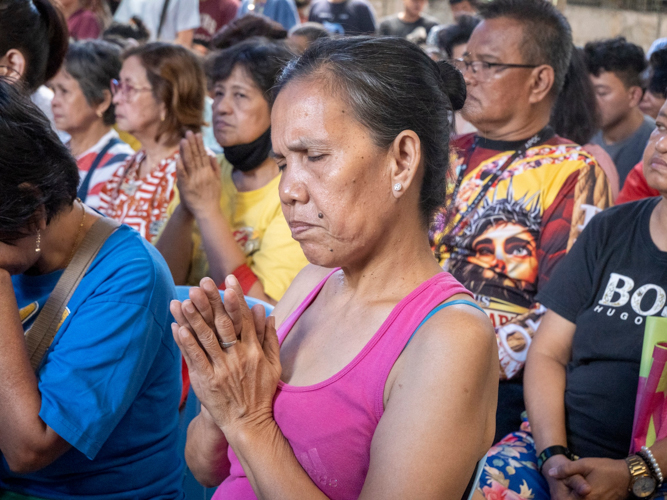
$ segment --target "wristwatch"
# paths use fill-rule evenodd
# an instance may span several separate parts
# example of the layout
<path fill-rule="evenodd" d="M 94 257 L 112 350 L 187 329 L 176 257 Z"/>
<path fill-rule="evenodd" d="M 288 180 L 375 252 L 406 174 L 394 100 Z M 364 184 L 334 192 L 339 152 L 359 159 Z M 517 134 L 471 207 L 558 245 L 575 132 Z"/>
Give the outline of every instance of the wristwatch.
<path fill-rule="evenodd" d="M 538 469 L 541 474 L 544 463 L 553 456 L 558 455 L 562 455 L 566 456 L 569 460 L 574 461 L 580 458 L 574 454 L 566 447 L 558 445 L 554 445 L 544 449 L 538 458 L 537 463 Z"/>
<path fill-rule="evenodd" d="M 655 492 L 657 488 L 657 481 L 651 474 L 645 462 L 638 455 L 633 455 L 625 458 L 631 477 L 629 491 L 634 497 L 642 499 L 651 497 Z"/>

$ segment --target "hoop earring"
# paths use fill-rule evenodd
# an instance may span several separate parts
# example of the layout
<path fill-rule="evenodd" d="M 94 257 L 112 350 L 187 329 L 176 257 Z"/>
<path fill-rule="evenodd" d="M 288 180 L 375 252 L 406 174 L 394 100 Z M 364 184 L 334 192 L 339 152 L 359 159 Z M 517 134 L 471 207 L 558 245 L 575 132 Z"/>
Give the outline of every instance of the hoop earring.
<path fill-rule="evenodd" d="M 41 251 L 40 244 L 41 246 L 41 233 L 39 229 L 37 232 L 36 244 L 35 253 L 40 253 Z"/>

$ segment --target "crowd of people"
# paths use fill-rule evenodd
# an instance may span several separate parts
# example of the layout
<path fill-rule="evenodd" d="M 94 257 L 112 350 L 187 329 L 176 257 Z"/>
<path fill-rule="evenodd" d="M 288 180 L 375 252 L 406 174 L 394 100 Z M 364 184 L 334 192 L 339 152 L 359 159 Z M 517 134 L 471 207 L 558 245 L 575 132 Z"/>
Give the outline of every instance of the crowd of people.
<path fill-rule="evenodd" d="M 404 0 L 401 12 L 378 21 L 368 0 L 62 0 L 0 0 L 0 342 L 0 500 L 94 498 L 182 499 L 184 467 L 218 499 L 484 498 L 492 500 L 667 498 L 667 439 L 630 454 L 646 318 L 667 316 L 667 40 L 656 40 L 649 52 L 620 36 L 575 46 L 568 20 L 546 0 L 449 0 L 454 22 L 444 25 L 425 13 L 427 0 Z M 184 454 L 179 445 L 179 424 L 188 395 L 198 397 L 202 410 L 189 424 Z"/>

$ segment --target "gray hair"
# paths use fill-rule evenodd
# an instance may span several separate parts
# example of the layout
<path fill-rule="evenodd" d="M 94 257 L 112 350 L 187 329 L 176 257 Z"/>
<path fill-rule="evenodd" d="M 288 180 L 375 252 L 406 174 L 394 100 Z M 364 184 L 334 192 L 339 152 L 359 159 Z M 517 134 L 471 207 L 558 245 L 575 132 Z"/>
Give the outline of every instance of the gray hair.
<path fill-rule="evenodd" d="M 88 40 L 80 42 L 75 42 L 70 45 L 64 61 L 64 68 L 67 73 L 76 79 L 88 104 L 95 107 L 105 99 L 105 91 L 111 91 L 110 86 L 111 79 L 117 79 L 122 65 L 120 57 L 120 48 L 113 44 L 99 40 Z M 106 125 L 113 125 L 115 121 L 115 112 L 113 103 L 111 103 L 103 115 L 103 120 Z"/>

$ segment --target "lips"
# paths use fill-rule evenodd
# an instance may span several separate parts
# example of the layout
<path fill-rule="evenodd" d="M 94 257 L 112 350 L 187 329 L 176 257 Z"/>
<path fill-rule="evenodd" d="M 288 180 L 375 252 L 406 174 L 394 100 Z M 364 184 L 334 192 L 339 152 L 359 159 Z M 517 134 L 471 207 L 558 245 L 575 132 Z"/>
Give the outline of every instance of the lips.
<path fill-rule="evenodd" d="M 658 169 L 667 169 L 667 162 L 666 162 L 662 159 L 656 156 L 655 156 L 651 158 L 650 163 L 651 167 Z"/>
<path fill-rule="evenodd" d="M 292 221 L 288 223 L 288 224 L 292 233 L 293 237 L 302 234 L 311 229 L 313 229 L 318 226 L 301 221 Z"/>

